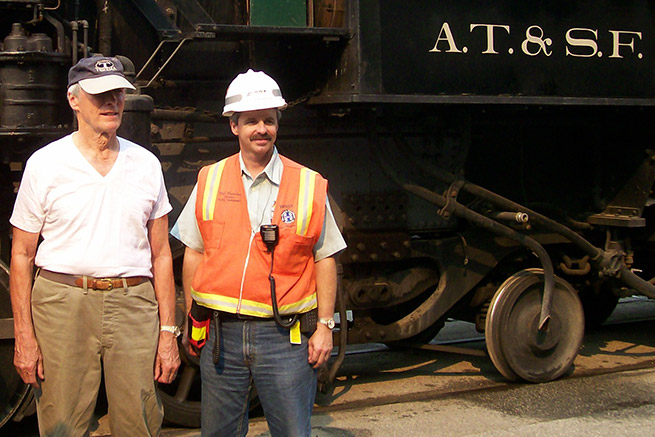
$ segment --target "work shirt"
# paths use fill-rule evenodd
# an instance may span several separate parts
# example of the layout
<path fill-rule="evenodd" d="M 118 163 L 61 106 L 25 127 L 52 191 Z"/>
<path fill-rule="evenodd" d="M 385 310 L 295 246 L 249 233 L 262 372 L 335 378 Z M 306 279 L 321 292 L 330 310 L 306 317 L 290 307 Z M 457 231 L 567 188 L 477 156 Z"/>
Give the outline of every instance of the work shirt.
<path fill-rule="evenodd" d="M 254 231 L 258 231 L 262 224 L 270 224 L 277 197 L 282 176 L 283 164 L 275 147 L 270 161 L 261 173 L 253 178 L 246 168 L 240 153 L 239 159 L 251 226 Z M 196 184 L 185 206 L 172 229 L 171 234 L 190 248 L 199 252 L 204 252 L 204 245 L 197 221 L 195 211 L 197 188 Z M 314 248 L 314 258 L 316 262 L 333 255 L 345 249 L 346 244 L 339 230 L 329 205 L 329 201 L 326 197 L 326 210 L 322 233 Z"/>

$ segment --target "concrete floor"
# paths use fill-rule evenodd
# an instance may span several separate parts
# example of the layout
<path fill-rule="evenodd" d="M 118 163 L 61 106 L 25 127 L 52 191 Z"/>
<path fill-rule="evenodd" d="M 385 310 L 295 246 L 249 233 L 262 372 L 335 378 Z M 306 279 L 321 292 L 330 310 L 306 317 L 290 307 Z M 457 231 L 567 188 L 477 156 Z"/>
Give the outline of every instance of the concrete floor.
<path fill-rule="evenodd" d="M 651 393 L 655 393 L 655 339 L 651 334 L 655 328 L 655 322 L 646 320 L 655 317 L 655 301 L 639 298 L 624 299 L 606 325 L 600 329 L 586 334 L 583 346 L 568 377 L 546 384 L 508 384 L 484 354 L 484 341 L 475 341 L 463 345 L 472 350 L 472 355 L 421 350 L 389 350 L 383 345 L 366 345 L 352 350 L 366 348 L 368 352 L 348 355 L 329 394 L 317 394 L 312 436 L 422 436 L 443 435 L 450 436 L 487 435 L 491 436 L 574 435 L 588 436 L 599 435 L 655 435 L 647 423 L 653 416 Z M 447 342 L 458 339 L 480 337 L 471 324 L 449 321 L 434 342 Z M 0 431 L 0 435 L 36 436 L 35 418 L 31 415 L 21 424 L 11 424 Z M 163 437 L 196 437 L 200 434 L 198 429 L 165 428 Z M 267 436 L 267 425 L 262 417 L 251 419 L 249 436 Z M 92 435 L 96 437 L 109 435 L 107 416 L 102 416 Z M 627 319 L 636 320 L 628 324 L 613 324 Z M 616 371 L 640 367 L 645 369 L 620 372 Z"/>

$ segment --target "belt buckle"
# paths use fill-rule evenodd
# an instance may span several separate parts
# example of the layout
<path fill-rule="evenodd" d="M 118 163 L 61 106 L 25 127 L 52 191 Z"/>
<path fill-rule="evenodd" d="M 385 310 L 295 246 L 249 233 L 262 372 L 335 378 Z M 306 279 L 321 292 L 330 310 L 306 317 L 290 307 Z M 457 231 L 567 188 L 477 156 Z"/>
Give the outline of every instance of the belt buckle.
<path fill-rule="evenodd" d="M 97 288 L 101 290 L 110 291 L 114 288 L 114 284 L 112 279 L 108 278 L 104 278 L 100 279 L 97 279 L 95 284 Z M 98 284 L 101 284 L 107 284 L 107 288 L 102 288 L 98 287 Z"/>

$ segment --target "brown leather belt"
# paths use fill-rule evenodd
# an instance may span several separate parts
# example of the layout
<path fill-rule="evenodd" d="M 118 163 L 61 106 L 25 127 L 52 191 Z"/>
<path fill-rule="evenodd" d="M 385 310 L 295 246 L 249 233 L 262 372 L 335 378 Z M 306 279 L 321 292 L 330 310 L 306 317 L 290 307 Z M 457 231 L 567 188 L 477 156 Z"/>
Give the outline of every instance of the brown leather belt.
<path fill-rule="evenodd" d="M 97 290 L 109 291 L 115 288 L 124 288 L 124 280 L 127 286 L 135 286 L 143 283 L 149 280 L 150 278 L 144 276 L 140 276 L 120 278 L 96 278 L 87 276 L 87 288 Z M 41 269 L 39 275 L 48 280 L 76 287 L 83 288 L 84 286 L 84 276 L 79 276 L 49 271 L 47 270 Z"/>

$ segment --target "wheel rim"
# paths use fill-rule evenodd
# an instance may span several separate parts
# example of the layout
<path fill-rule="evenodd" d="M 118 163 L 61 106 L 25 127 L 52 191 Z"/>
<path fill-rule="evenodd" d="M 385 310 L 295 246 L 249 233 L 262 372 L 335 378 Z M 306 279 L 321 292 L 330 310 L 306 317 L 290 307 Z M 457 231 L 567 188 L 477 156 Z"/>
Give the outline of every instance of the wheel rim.
<path fill-rule="evenodd" d="M 560 278 L 555 278 L 551 318 L 546 332 L 539 332 L 538 327 L 543 290 L 543 272 L 538 269 L 528 269 L 520 272 L 510 278 L 500 287 L 493 299 L 487 320 L 486 333 L 487 345 L 491 359 L 501 374 L 511 380 L 522 379 L 532 382 L 544 382 L 558 378 L 570 368 L 581 346 L 584 332 L 584 316 L 581 303 L 576 293 L 568 283 Z"/>
<path fill-rule="evenodd" d="M 485 325 L 485 340 L 488 353 L 494 365 L 501 375 L 511 381 L 515 381 L 521 378 L 511 369 L 502 351 L 501 340 L 500 323 L 496 322 L 491 322 L 492 317 L 495 320 L 499 318 L 497 314 L 499 308 L 496 304 L 501 294 L 514 282 L 518 281 L 518 276 L 511 276 L 499 287 L 491 302 L 487 315 Z"/>

